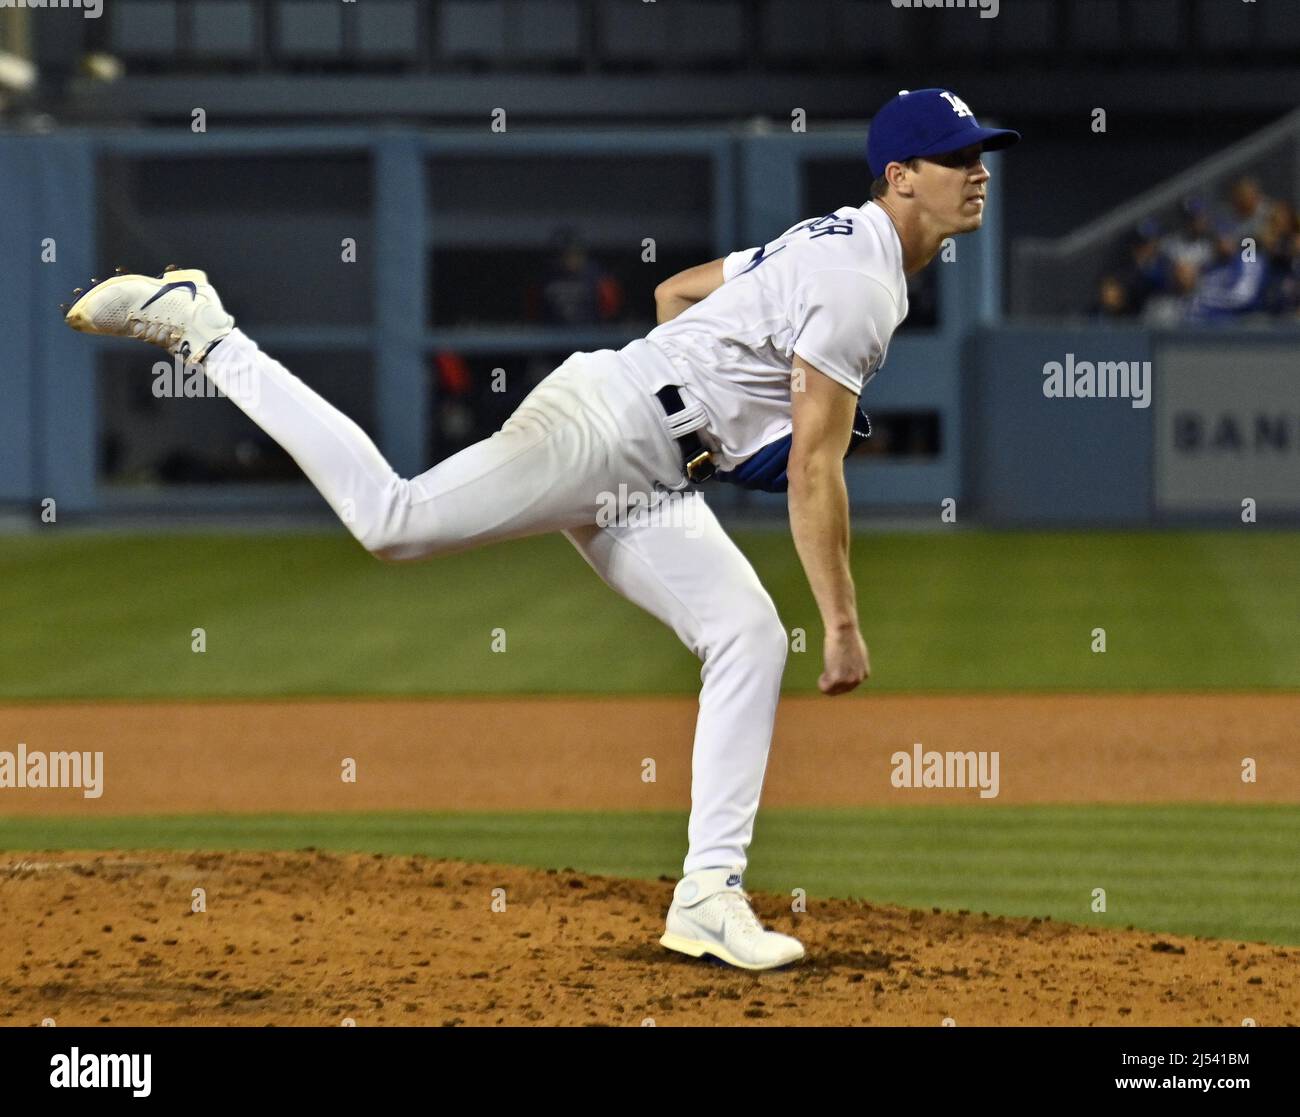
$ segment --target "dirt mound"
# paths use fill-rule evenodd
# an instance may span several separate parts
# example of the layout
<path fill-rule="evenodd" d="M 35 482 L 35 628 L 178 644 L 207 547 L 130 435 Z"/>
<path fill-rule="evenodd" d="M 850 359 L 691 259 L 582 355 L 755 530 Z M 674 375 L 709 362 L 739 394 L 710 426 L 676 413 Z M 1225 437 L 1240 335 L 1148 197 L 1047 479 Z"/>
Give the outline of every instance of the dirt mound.
<path fill-rule="evenodd" d="M 807 914 L 793 914 L 787 897 L 756 895 L 755 906 L 766 923 L 804 939 L 810 957 L 788 970 L 753 975 L 672 954 L 657 945 L 673 884 L 420 858 L 302 853 L 9 853 L 0 862 L 0 1023 L 33 1026 L 47 1017 L 62 1025 L 338 1025 L 349 1019 L 359 1025 L 706 1025 L 940 1025 L 949 1017 L 958 1025 L 1239 1025 L 1246 1016 L 1265 1026 L 1300 1023 L 1300 950 L 1136 932 L 1118 933 L 1040 920 L 909 910 L 850 901 L 809 899 Z"/>

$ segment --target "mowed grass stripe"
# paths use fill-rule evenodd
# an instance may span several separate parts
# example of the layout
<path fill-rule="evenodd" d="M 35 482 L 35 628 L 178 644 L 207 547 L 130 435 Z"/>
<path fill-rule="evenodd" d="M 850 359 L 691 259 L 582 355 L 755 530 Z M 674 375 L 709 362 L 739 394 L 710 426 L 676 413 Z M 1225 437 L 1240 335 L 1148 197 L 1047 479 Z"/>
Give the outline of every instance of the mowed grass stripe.
<path fill-rule="evenodd" d="M 1050 917 L 1082 923 L 1300 945 L 1300 883 L 1294 871 L 1300 844 L 1300 810 L 1287 807 L 1109 807 L 875 808 L 860 811 L 770 810 L 761 815 L 746 884 L 755 890 L 783 892 L 802 887 L 810 897 L 844 896 L 911 906 Z M 684 813 L 521 812 L 509 814 L 395 814 L 190 817 L 92 820 L 0 819 L 0 848 L 11 851 L 51 849 L 320 849 L 434 856 L 648 878 L 678 876 L 684 847 Z M 1091 912 L 1092 889 L 1106 888 L 1108 911 Z"/>
<path fill-rule="evenodd" d="M 342 535 L 57 535 L 0 538 L 0 698 L 127 698 L 538 693 L 696 693 L 700 666 L 667 629 L 603 585 L 564 539 L 552 535 L 413 564 L 384 565 Z M 876 691 L 1127 691 L 1300 688 L 1300 532 L 1240 532 L 859 534 L 853 559 Z M 789 692 L 812 692 L 820 669 L 818 615 L 788 533 L 737 531 L 734 536 L 771 592 L 786 626 L 808 632 L 808 652 L 790 655 L 784 685 Z M 1093 628 L 1107 629 L 1106 654 L 1089 650 Z M 205 654 L 190 651 L 194 627 L 208 634 Z M 507 635 L 506 654 L 493 651 L 492 632 L 500 627 Z"/>

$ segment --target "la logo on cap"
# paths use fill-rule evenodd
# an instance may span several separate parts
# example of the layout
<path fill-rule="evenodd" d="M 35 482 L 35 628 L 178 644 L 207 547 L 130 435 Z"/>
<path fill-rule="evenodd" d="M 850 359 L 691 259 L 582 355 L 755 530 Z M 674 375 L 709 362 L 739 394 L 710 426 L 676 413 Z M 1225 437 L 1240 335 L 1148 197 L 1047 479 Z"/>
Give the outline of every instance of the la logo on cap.
<path fill-rule="evenodd" d="M 972 112 L 963 100 L 949 91 L 943 91 L 939 95 L 949 102 L 956 114 L 960 117 L 964 117 L 973 116 Z"/>

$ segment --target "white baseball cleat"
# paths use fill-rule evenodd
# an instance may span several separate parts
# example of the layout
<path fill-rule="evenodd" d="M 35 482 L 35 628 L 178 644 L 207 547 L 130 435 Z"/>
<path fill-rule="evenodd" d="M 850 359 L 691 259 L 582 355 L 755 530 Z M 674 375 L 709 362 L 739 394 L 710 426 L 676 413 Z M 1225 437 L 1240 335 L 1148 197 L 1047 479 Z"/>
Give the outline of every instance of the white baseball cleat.
<path fill-rule="evenodd" d="M 65 320 L 72 328 L 85 333 L 138 338 L 160 346 L 190 362 L 201 363 L 216 343 L 226 336 L 236 324 L 234 318 L 226 312 L 203 270 L 169 268 L 158 278 L 134 274 L 118 274 L 104 281 L 92 280 L 89 290 L 72 292 L 80 297 L 66 310 Z"/>
<path fill-rule="evenodd" d="M 665 934 L 659 939 L 662 946 L 695 957 L 710 955 L 730 965 L 749 970 L 765 970 L 789 964 L 805 957 L 804 947 L 798 940 L 777 932 L 765 930 L 751 908 L 748 897 L 741 886 L 741 872 L 737 869 L 713 868 L 692 872 L 678 882 L 667 917 Z"/>

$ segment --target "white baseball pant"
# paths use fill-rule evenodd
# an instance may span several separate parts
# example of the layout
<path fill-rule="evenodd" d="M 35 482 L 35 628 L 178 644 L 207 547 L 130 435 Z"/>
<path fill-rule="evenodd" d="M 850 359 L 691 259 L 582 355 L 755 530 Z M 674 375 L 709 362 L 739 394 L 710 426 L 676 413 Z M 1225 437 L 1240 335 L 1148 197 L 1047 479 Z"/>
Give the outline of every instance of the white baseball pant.
<path fill-rule="evenodd" d="M 702 662 L 700 699 L 692 762 L 692 799 L 684 873 L 711 867 L 744 867 L 759 802 L 788 644 L 773 602 L 751 566 L 697 492 L 670 497 L 686 488 L 680 454 L 657 399 L 636 384 L 615 350 L 573 354 L 533 389 L 499 431 L 411 479 L 399 478 L 364 431 L 236 329 L 214 349 L 206 362 L 206 376 L 291 455 L 363 547 L 386 560 L 416 560 L 534 534 L 561 531 L 609 586 L 669 626 Z M 610 517 L 610 500 L 621 488 L 629 504 L 642 496 L 690 506 L 665 515 L 639 515 L 620 501 L 626 514 Z"/>

